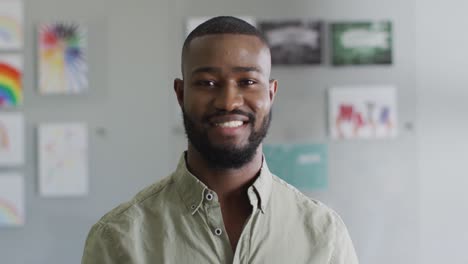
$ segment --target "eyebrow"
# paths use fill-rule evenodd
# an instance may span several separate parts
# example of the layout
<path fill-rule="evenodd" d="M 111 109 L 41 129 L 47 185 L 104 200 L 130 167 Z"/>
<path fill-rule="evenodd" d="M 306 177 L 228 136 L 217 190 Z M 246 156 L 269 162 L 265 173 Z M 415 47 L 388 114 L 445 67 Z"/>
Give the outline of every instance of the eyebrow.
<path fill-rule="evenodd" d="M 192 76 L 198 73 L 220 73 L 222 68 L 212 67 L 206 66 L 208 67 L 200 67 L 193 70 L 191 74 Z"/>
<path fill-rule="evenodd" d="M 193 70 L 191 74 L 192 76 L 198 73 L 218 73 L 222 72 L 222 69 L 218 67 L 213 67 L 207 66 L 205 67 L 200 67 Z M 237 67 L 233 67 L 230 69 L 234 72 L 255 72 L 262 73 L 262 71 L 257 67 L 239 66 L 235 66 Z"/>
<path fill-rule="evenodd" d="M 232 70 L 234 72 L 256 72 L 261 73 L 261 70 L 259 68 L 255 67 L 233 67 Z"/>

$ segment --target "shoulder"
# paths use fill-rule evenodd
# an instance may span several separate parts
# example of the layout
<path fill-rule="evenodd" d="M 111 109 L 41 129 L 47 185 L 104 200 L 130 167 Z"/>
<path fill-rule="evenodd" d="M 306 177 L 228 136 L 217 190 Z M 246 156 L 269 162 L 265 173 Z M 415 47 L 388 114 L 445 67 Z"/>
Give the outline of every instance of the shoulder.
<path fill-rule="evenodd" d="M 287 214 L 292 215 L 287 219 L 294 219 L 294 226 L 297 226 L 300 222 L 303 226 L 305 231 L 313 238 L 321 240 L 332 245 L 332 253 L 330 263 L 337 264 L 357 264 L 358 262 L 352 242 L 347 229 L 342 219 L 334 210 L 317 200 L 309 198 L 297 189 L 279 178 L 273 175 L 273 192 L 274 202 L 278 205 L 272 207 L 280 207 L 276 209 L 283 214 Z"/>
<path fill-rule="evenodd" d="M 173 181 L 171 175 L 145 188 L 135 195 L 131 200 L 121 204 L 107 213 L 96 223 L 91 228 L 86 239 L 82 262 L 88 264 L 115 263 L 120 262 L 119 258 L 127 251 L 132 251 L 134 238 L 138 236 L 141 227 L 147 214 L 153 205 L 161 204 L 166 198 L 167 189 L 169 189 Z"/>
<path fill-rule="evenodd" d="M 275 175 L 272 175 L 273 181 L 273 192 L 277 192 L 281 197 L 281 199 L 286 199 L 290 201 L 294 201 L 294 203 L 311 209 L 320 210 L 326 211 L 332 213 L 333 211 L 323 203 L 315 199 L 308 197 L 295 187 L 286 182 Z"/>
<path fill-rule="evenodd" d="M 156 203 L 161 202 L 161 200 L 165 199 L 165 190 L 171 187 L 173 183 L 172 175 L 171 175 L 145 188 L 139 192 L 129 201 L 123 203 L 119 205 L 107 213 L 99 220 L 97 226 L 106 225 L 110 223 L 117 222 L 131 218 L 137 214 L 141 213 L 141 209 L 145 209 L 147 202 Z"/>
<path fill-rule="evenodd" d="M 272 174 L 273 180 L 272 192 L 276 200 L 275 202 L 282 205 L 289 213 L 297 216 L 303 218 L 304 222 L 312 224 L 316 226 L 321 226 L 326 229 L 331 228 L 335 228 L 338 223 L 340 225 L 341 219 L 335 211 L 320 201 L 309 197 L 304 194 L 296 188 L 278 177 Z"/>

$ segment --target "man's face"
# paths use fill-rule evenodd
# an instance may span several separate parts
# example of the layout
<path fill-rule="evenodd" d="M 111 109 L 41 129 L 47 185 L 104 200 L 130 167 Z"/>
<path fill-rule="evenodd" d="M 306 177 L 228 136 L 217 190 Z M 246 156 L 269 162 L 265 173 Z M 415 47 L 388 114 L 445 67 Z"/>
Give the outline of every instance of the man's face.
<path fill-rule="evenodd" d="M 208 162 L 213 168 L 238 168 L 247 163 L 252 159 L 267 132 L 271 116 L 271 107 L 276 91 L 276 81 L 269 81 L 271 65 L 270 53 L 266 45 L 254 36 L 235 34 L 216 34 L 196 38 L 192 40 L 186 53 L 183 64 L 184 81 L 176 80 L 175 88 L 184 116 L 184 124 L 189 141 L 193 146 Z"/>

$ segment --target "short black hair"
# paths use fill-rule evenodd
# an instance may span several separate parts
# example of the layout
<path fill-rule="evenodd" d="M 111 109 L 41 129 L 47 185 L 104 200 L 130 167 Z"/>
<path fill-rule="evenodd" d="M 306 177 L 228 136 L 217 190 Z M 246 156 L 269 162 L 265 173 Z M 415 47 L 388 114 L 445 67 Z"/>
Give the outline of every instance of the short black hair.
<path fill-rule="evenodd" d="M 206 21 L 196 27 L 186 38 L 183 45 L 182 52 L 182 67 L 183 65 L 184 57 L 190 43 L 193 39 L 207 35 L 220 34 L 236 34 L 256 36 L 258 38 L 268 47 L 267 41 L 262 32 L 252 25 L 245 21 L 241 19 L 231 16 L 217 16 Z"/>

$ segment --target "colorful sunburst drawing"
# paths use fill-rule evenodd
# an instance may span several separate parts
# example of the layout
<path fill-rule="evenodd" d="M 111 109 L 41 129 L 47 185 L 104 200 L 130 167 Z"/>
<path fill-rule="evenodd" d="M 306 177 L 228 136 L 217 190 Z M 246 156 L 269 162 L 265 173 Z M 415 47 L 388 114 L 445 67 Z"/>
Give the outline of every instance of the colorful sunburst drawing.
<path fill-rule="evenodd" d="M 39 91 L 44 94 L 55 94 L 59 93 L 71 94 L 80 93 L 88 89 L 88 84 L 87 73 L 88 71 L 86 53 L 87 31 L 84 27 L 74 23 L 49 23 L 43 24 L 39 27 Z"/>

